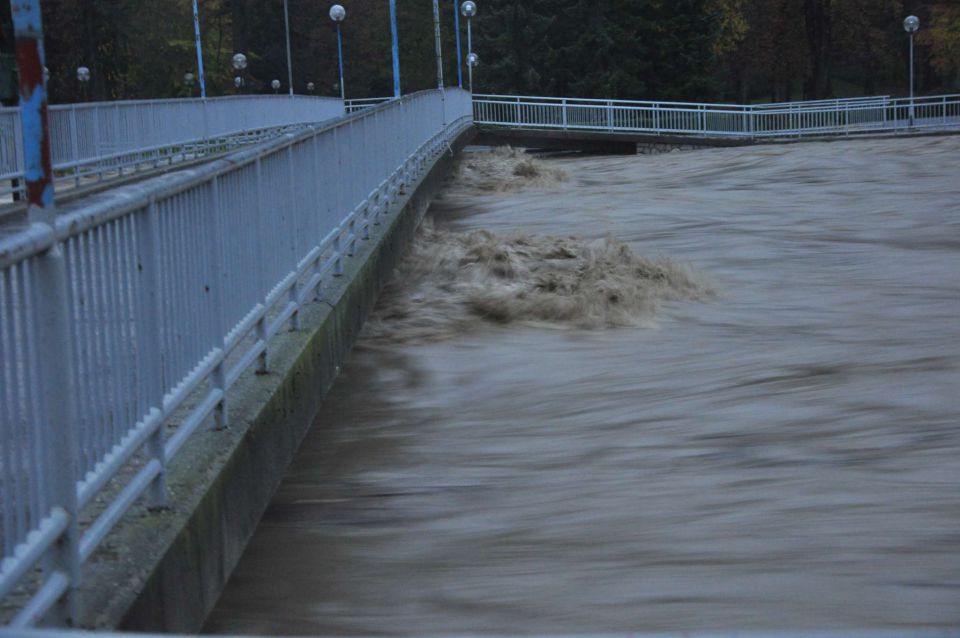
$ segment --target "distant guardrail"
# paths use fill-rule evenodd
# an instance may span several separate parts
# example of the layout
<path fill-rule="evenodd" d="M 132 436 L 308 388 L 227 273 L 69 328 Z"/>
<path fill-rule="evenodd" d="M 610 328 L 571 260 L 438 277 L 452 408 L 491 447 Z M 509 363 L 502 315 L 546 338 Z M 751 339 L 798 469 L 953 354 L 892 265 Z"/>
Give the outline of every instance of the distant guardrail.
<path fill-rule="evenodd" d="M 235 96 L 205 99 L 200 98 L 101 102 L 49 106 L 51 152 L 56 175 L 80 180 L 93 178 L 99 180 L 153 166 L 176 155 L 200 156 L 262 139 L 264 132 L 290 126 L 319 122 L 344 115 L 346 111 L 340 99 L 302 96 L 271 96 Z M 0 108 L 0 195 L 23 194 L 23 150 L 19 108 Z"/>
<path fill-rule="evenodd" d="M 916 98 L 891 98 L 886 96 L 755 105 L 712 104 L 677 102 L 605 100 L 524 96 L 474 95 L 474 116 L 476 124 L 518 128 L 599 131 L 605 132 L 733 137 L 793 137 L 817 135 L 842 135 L 960 127 L 960 95 L 946 95 Z"/>
<path fill-rule="evenodd" d="M 345 100 L 344 105 L 347 113 L 352 113 L 381 104 L 395 98 L 389 97 L 375 97 L 373 98 L 362 98 Z"/>
<path fill-rule="evenodd" d="M 8 595 L 15 593 L 20 604 L 10 624 L 15 627 L 67 621 L 76 611 L 75 591 L 85 564 L 126 511 L 143 495 L 153 507 L 166 503 L 165 469 L 205 422 L 223 426 L 229 389 L 252 366 L 265 371 L 272 336 L 285 327 L 299 328 L 299 312 L 328 278 L 342 272 L 342 264 L 409 183 L 430 167 L 438 154 L 448 151 L 451 138 L 472 122 L 469 93 L 449 89 L 405 96 L 334 121 L 280 137 L 184 171 L 121 188 L 64 211 L 53 224 L 36 223 L 0 239 L 0 600 L 3 615 L 10 609 Z M 176 412 L 176 430 L 165 427 Z"/>

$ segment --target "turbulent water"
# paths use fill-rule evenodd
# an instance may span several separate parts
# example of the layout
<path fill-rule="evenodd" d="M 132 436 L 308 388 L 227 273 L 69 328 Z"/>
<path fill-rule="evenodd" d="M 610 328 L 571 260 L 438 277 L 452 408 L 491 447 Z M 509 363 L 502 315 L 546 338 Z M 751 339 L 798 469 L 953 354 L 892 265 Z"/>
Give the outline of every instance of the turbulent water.
<path fill-rule="evenodd" d="M 609 236 L 601 240 L 525 235 L 503 237 L 481 230 L 466 232 L 438 231 L 427 221 L 365 328 L 368 340 L 392 342 L 451 338 L 479 328 L 490 322 L 505 324 L 519 322 L 587 328 L 651 325 L 663 300 L 708 298 L 713 292 L 705 276 L 667 259 L 648 260 L 635 255 L 629 246 Z"/>
<path fill-rule="evenodd" d="M 960 614 L 960 136 L 766 146 L 632 157 L 531 160 L 516 154 L 470 155 L 440 200 L 340 378 L 206 628 L 221 633 L 382 635 L 624 632 L 957 626 Z"/>

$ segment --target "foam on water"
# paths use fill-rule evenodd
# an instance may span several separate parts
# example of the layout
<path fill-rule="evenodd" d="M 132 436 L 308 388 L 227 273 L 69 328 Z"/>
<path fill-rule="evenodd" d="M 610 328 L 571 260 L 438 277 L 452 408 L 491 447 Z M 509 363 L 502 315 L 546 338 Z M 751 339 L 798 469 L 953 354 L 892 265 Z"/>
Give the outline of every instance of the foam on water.
<path fill-rule="evenodd" d="M 564 237 L 523 235 L 501 236 L 482 230 L 455 232 L 436 229 L 428 219 L 386 290 L 366 329 L 369 338 L 391 341 L 440 340 L 472 329 L 484 323 L 538 322 L 561 327 L 598 328 L 652 324 L 662 301 L 706 299 L 714 290 L 704 274 L 668 258 L 649 259 L 636 255 L 629 246 L 611 236 L 598 240 Z"/>
<path fill-rule="evenodd" d="M 569 180 L 566 172 L 522 151 L 506 147 L 499 147 L 491 151 L 471 153 L 458 162 L 455 168 L 455 175 L 459 187 L 470 193 L 497 192 L 514 192 L 536 188 L 548 188 Z"/>

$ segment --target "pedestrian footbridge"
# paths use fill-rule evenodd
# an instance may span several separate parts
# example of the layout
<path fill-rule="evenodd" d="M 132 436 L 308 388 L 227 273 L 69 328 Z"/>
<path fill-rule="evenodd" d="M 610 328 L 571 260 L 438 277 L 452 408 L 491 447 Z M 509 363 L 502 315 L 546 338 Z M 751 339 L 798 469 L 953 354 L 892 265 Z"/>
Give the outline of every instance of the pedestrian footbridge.
<path fill-rule="evenodd" d="M 449 88 L 360 103 L 278 96 L 74 105 L 51 108 L 50 139 L 57 190 L 138 174 L 140 180 L 77 198 L 51 216 L 0 218 L 0 589 L 2 623 L 13 629 L 39 625 L 118 625 L 159 630 L 194 628 L 226 579 L 245 538 L 228 530 L 254 524 L 259 514 L 232 499 L 227 479 L 212 475 L 207 496 L 190 493 L 175 475 L 178 462 L 195 475 L 245 458 L 269 468 L 289 460 L 298 438 L 278 431 L 289 418 L 303 420 L 305 429 L 320 398 L 302 388 L 330 384 L 339 364 L 328 353 L 348 350 L 364 315 L 454 153 L 476 129 L 540 137 L 615 136 L 629 143 L 655 136 L 732 141 L 953 130 L 960 126 L 960 95 L 903 100 L 884 97 L 750 106 L 479 95 Z M 165 556 L 187 545 L 204 564 L 172 566 L 166 576 L 136 581 L 116 566 L 105 572 L 113 591 L 85 594 L 95 577 L 91 566 L 107 554 L 123 554 L 110 539 L 120 525 Z M 23 195 L 26 173 L 18 109 L 0 109 L 0 182 L 12 206 Z M 118 598 L 135 607 L 142 596 L 179 595 L 183 606 L 140 622 L 116 607 Z M 247 401 L 238 387 L 267 395 L 271 424 L 231 424 L 232 407 Z M 132 513 L 145 519 L 158 508 L 183 524 L 165 537 L 141 522 L 123 523 Z M 259 475 L 245 478 L 269 498 L 271 483 Z M 191 516 L 206 500 L 214 504 L 202 520 Z M 226 462 L 217 451 L 219 442 L 237 452 Z M 158 176 L 152 171 L 190 161 L 181 168 Z M 281 370 L 284 348 L 307 354 L 287 353 L 290 365 Z M 306 327 L 312 312 L 324 328 Z M 314 338 L 283 340 L 313 330 Z"/>

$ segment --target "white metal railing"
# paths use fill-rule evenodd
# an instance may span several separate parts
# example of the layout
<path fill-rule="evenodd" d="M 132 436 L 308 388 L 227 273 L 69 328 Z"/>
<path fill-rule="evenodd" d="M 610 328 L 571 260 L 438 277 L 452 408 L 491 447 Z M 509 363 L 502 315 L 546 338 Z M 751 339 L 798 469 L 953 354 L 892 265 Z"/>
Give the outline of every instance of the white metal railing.
<path fill-rule="evenodd" d="M 467 92 L 450 89 L 413 94 L 335 121 L 285 135 L 197 167 L 125 187 L 61 214 L 54 226 L 38 223 L 0 240 L 0 502 L 2 506 L 0 601 L 13 591 L 29 599 L 11 625 L 28 626 L 45 616 L 64 617 L 73 612 L 63 608 L 81 575 L 81 567 L 128 508 L 144 494 L 153 506 L 165 502 L 165 467 L 205 423 L 224 426 L 230 387 L 252 366 L 265 371 L 270 338 L 287 325 L 297 330 L 300 310 L 341 267 L 380 216 L 387 214 L 404 184 L 409 184 L 449 147 L 449 139 L 471 123 L 471 101 Z M 90 525 L 77 525 L 80 515 L 94 518 Z M 177 428 L 165 427 L 176 410 Z"/>
<path fill-rule="evenodd" d="M 391 97 L 376 97 L 374 98 L 362 98 L 345 100 L 344 105 L 347 113 L 351 113 L 383 103 L 392 99 Z"/>
<path fill-rule="evenodd" d="M 55 171 L 60 175 L 67 175 L 77 181 L 92 177 L 99 179 L 150 165 L 176 154 L 200 155 L 260 139 L 263 131 L 323 121 L 345 114 L 344 104 L 340 99 L 300 96 L 236 96 L 217 98 L 125 101 L 56 105 L 49 107 L 51 153 Z M 22 191 L 23 153 L 19 108 L 0 108 L 0 195 Z"/>
<path fill-rule="evenodd" d="M 488 95 L 474 95 L 474 116 L 476 124 L 523 128 L 603 131 L 609 132 L 740 137 L 773 137 L 846 134 L 960 127 L 960 95 L 894 99 L 884 96 L 852 99 L 760 105 L 702 104 L 693 103 L 579 99 Z"/>

